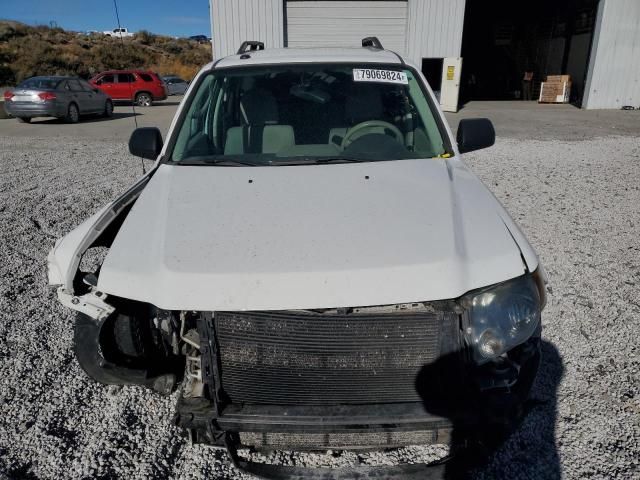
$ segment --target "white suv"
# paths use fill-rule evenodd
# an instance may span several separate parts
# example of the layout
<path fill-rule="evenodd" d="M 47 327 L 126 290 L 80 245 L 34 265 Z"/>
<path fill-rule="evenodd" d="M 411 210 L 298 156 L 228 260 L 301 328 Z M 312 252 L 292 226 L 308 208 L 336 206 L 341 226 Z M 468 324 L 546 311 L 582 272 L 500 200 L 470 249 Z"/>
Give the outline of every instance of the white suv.
<path fill-rule="evenodd" d="M 384 50 L 374 37 L 358 48 L 264 50 L 260 42 L 245 42 L 238 53 L 205 66 L 190 86 L 164 142 L 157 128 L 136 129 L 128 145 L 132 154 L 156 160 L 155 167 L 127 191 L 58 242 L 48 256 L 49 282 L 58 286 L 59 301 L 78 312 L 75 333 L 76 356 L 86 372 L 100 383 L 143 384 L 165 394 L 182 385 L 176 420 L 197 441 L 226 446 L 239 466 L 236 447 L 312 449 L 384 448 L 408 444 L 456 441 L 462 431 L 485 441 L 487 431 L 500 438 L 517 424 L 538 366 L 541 315 L 545 300 L 544 275 L 534 250 L 500 203 L 462 162 L 461 153 L 493 145 L 494 130 L 488 119 L 461 120 L 455 140 L 421 72 L 395 53 Z M 95 272 L 79 272 L 80 258 L 97 247 L 109 249 Z"/>

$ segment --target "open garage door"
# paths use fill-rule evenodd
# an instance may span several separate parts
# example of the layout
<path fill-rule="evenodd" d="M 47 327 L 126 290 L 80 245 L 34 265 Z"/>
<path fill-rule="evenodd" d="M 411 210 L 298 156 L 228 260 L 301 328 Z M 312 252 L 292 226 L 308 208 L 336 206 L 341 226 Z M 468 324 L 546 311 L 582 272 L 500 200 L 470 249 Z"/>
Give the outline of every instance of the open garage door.
<path fill-rule="evenodd" d="M 286 3 L 286 39 L 288 47 L 349 46 L 360 46 L 362 38 L 369 36 L 377 36 L 385 48 L 400 53 L 405 51 L 407 25 L 407 1 L 319 1 L 289 0 Z"/>
<path fill-rule="evenodd" d="M 461 95 L 463 102 L 470 100 L 512 100 L 530 97 L 534 100 L 538 98 L 541 83 L 550 75 L 571 75 L 571 101 L 579 106 L 583 95 L 598 4 L 598 0 L 539 0 L 535 2 L 515 2 L 511 0 L 467 0 L 462 41 L 462 53 L 465 65 L 462 72 Z M 525 82 L 525 71 L 533 75 L 531 80 Z"/>

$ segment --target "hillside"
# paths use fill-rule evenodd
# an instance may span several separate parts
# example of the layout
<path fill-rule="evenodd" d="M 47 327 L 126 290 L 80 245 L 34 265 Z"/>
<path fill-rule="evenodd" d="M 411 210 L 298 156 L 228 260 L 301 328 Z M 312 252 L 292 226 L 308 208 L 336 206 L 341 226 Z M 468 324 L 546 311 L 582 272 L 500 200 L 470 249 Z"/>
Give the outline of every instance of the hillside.
<path fill-rule="evenodd" d="M 132 68 L 150 69 L 162 74 L 177 74 L 190 81 L 198 70 L 212 58 L 210 44 L 200 44 L 194 41 L 157 35 L 144 31 L 139 32 L 134 38 L 118 39 L 104 36 L 100 34 L 86 35 L 45 26 L 30 26 L 16 22 L 0 20 L 0 85 L 13 85 L 33 75 L 68 74 L 88 78 L 101 71 L 109 69 Z"/>

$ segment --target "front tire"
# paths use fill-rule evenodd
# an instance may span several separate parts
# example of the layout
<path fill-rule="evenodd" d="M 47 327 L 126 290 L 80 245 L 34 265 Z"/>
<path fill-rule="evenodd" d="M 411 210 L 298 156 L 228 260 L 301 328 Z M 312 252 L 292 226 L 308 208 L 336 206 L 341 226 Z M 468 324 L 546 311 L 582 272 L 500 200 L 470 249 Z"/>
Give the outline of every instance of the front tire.
<path fill-rule="evenodd" d="M 24 123 L 31 123 L 31 117 L 17 117 L 19 122 Z"/>
<path fill-rule="evenodd" d="M 113 103 L 111 100 L 107 100 L 105 104 L 103 115 L 105 118 L 109 118 L 113 116 Z"/>
<path fill-rule="evenodd" d="M 64 119 L 66 123 L 76 124 L 79 120 L 79 111 L 77 106 L 75 103 L 71 103 L 68 108 L 67 113 Z"/>
<path fill-rule="evenodd" d="M 138 93 L 135 97 L 135 104 L 141 107 L 150 107 L 152 104 L 152 98 L 150 94 L 145 92 L 140 92 L 142 93 Z"/>

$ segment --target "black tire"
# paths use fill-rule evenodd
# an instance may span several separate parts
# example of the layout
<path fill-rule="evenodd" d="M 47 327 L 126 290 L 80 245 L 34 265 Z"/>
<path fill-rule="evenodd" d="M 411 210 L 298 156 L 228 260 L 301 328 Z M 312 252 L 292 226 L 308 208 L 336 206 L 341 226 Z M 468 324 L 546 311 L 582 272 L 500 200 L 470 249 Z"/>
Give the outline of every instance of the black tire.
<path fill-rule="evenodd" d="M 71 103 L 68 108 L 66 116 L 64 118 L 65 122 L 73 124 L 78 122 L 80 117 L 78 108 L 76 104 L 75 103 Z"/>
<path fill-rule="evenodd" d="M 105 106 L 104 110 L 103 115 L 105 118 L 109 118 L 113 116 L 113 103 L 110 99 L 105 102 Z"/>
<path fill-rule="evenodd" d="M 31 117 L 17 117 L 19 122 L 24 123 L 30 123 L 31 121 Z"/>
<path fill-rule="evenodd" d="M 139 319 L 135 317 L 123 315 L 118 315 L 115 319 L 113 326 L 113 335 L 117 349 L 126 356 L 138 359 L 145 357 L 145 343 Z"/>
<path fill-rule="evenodd" d="M 150 94 L 146 92 L 140 92 L 136 94 L 135 99 L 135 104 L 140 107 L 150 107 L 152 104 L 153 100 L 151 94 Z"/>
<path fill-rule="evenodd" d="M 184 371 L 184 357 L 172 356 L 154 342 L 150 330 L 150 321 L 146 315 L 134 308 L 124 313 L 115 313 L 102 323 L 93 319 L 82 313 L 77 314 L 74 330 L 74 349 L 78 362 L 83 370 L 93 379 L 103 384 L 132 385 L 142 385 L 153 389 L 162 394 L 170 394 L 181 379 Z"/>

